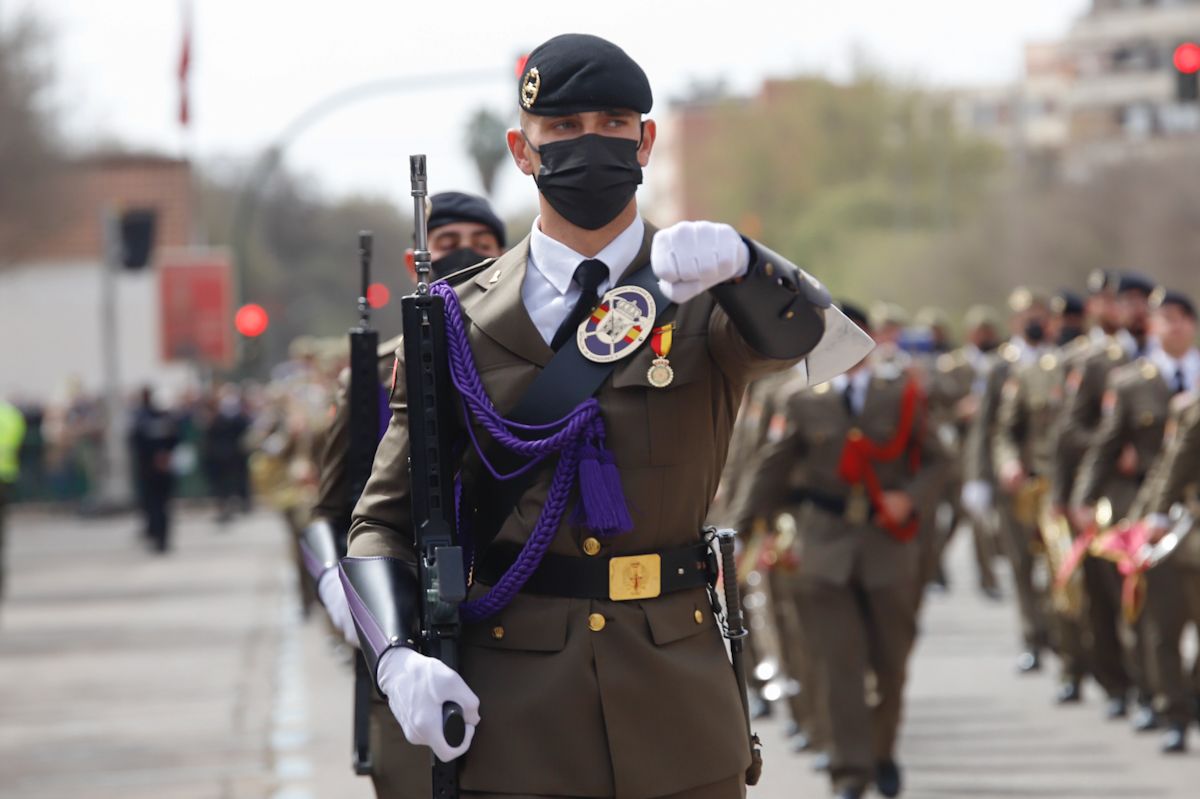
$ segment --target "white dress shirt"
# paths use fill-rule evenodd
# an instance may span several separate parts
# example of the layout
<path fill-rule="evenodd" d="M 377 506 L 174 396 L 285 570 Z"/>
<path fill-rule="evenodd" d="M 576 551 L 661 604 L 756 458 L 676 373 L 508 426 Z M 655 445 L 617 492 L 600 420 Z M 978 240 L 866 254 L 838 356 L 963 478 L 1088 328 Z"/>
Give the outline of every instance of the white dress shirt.
<path fill-rule="evenodd" d="M 832 389 L 839 394 L 844 396 L 848 395 L 850 408 L 854 416 L 860 416 L 864 407 L 872 373 L 869 368 L 861 368 L 849 375 L 844 373 L 836 376 L 830 381 Z"/>
<path fill-rule="evenodd" d="M 588 258 L 540 231 L 540 216 L 533 222 L 527 268 L 522 286 L 522 300 L 529 315 L 545 342 L 549 344 L 558 328 L 573 308 L 581 293 L 581 289 L 573 280 L 576 268 Z M 597 292 L 601 295 L 623 276 L 639 252 L 644 238 L 644 221 L 636 215 L 634 221 L 593 257 L 603 262 L 609 269 L 609 277 L 601 282 Z"/>
<path fill-rule="evenodd" d="M 1200 387 L 1200 351 L 1194 348 L 1190 349 L 1182 358 L 1178 359 L 1173 358 L 1160 347 L 1156 347 L 1150 353 L 1148 357 L 1158 368 L 1164 380 L 1171 389 L 1175 389 L 1177 372 L 1181 370 L 1183 375 L 1184 390 L 1193 391 Z"/>

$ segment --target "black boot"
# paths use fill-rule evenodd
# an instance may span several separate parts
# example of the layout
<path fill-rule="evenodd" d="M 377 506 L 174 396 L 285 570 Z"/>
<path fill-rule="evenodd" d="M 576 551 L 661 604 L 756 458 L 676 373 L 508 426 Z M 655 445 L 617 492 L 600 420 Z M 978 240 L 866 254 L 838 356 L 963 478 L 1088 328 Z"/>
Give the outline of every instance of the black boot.
<path fill-rule="evenodd" d="M 1106 719 L 1111 720 L 1115 720 L 1125 718 L 1127 714 L 1127 703 L 1124 697 L 1116 696 L 1118 697 L 1110 697 L 1106 703 L 1105 714 Z"/>
<path fill-rule="evenodd" d="M 1186 729 L 1185 725 L 1175 724 L 1171 724 L 1162 737 L 1160 745 L 1160 751 L 1164 754 L 1172 754 L 1185 753 L 1187 750 Z"/>
<path fill-rule="evenodd" d="M 1078 704 L 1082 699 L 1082 695 L 1080 683 L 1076 680 L 1070 680 L 1060 685 L 1055 698 L 1056 703 L 1060 705 L 1071 704 Z"/>
<path fill-rule="evenodd" d="M 1160 725 L 1158 715 L 1150 704 L 1139 704 L 1138 709 L 1133 718 L 1132 725 L 1133 729 L 1137 732 L 1147 732 L 1157 730 Z"/>
<path fill-rule="evenodd" d="M 875 782 L 878 790 L 884 797 L 896 797 L 900 795 L 902 788 L 902 780 L 900 766 L 893 760 L 877 762 Z"/>
<path fill-rule="evenodd" d="M 1018 657 L 1017 662 L 1017 669 L 1019 673 L 1024 674 L 1034 673 L 1040 671 L 1041 665 L 1039 652 L 1035 649 L 1030 649 L 1022 652 Z"/>

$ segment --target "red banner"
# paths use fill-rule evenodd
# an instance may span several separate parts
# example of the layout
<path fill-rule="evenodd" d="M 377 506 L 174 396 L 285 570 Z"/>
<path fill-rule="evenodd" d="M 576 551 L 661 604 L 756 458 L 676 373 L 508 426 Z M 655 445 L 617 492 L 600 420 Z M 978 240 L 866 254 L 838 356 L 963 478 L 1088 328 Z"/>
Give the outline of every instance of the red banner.
<path fill-rule="evenodd" d="M 158 263 L 160 287 L 161 351 L 163 360 L 200 362 L 219 367 L 230 366 L 234 355 L 233 331 L 230 322 L 232 317 L 231 262 L 228 253 L 220 250 L 196 249 L 182 249 L 165 251 Z"/>

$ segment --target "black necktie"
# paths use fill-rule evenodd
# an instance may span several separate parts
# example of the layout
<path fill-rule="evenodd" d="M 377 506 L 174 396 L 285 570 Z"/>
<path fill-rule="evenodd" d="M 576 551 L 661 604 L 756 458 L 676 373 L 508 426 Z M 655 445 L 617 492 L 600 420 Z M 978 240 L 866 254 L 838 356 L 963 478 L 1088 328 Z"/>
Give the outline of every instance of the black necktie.
<path fill-rule="evenodd" d="M 581 289 L 581 293 L 574 307 L 558 328 L 551 342 L 551 348 L 557 352 L 565 343 L 573 338 L 578 327 L 594 309 L 598 301 L 598 287 L 608 275 L 608 268 L 601 260 L 589 259 L 580 263 L 574 272 L 573 280 Z"/>
<path fill-rule="evenodd" d="M 1183 371 L 1181 367 L 1177 367 L 1174 383 L 1174 393 L 1177 394 L 1186 390 L 1185 380 Z"/>

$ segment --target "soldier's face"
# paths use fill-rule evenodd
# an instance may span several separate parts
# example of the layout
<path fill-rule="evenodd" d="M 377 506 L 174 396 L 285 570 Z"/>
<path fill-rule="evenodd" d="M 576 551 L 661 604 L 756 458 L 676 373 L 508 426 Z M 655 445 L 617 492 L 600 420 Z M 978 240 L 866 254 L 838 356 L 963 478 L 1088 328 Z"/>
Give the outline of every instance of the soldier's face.
<path fill-rule="evenodd" d="M 1127 291 L 1118 296 L 1118 304 L 1120 309 L 1121 323 L 1127 330 L 1136 335 L 1140 335 L 1146 332 L 1149 313 L 1148 298 L 1145 294 L 1139 291 Z"/>
<path fill-rule="evenodd" d="M 501 249 L 494 232 L 488 226 L 475 222 L 459 222 L 443 225 L 429 232 L 429 249 L 432 262 L 436 261 L 460 248 L 470 248 L 485 257 L 495 257 L 501 254 Z"/>
<path fill-rule="evenodd" d="M 1184 354 L 1194 343 L 1197 331 L 1196 319 L 1188 314 L 1176 304 L 1167 304 L 1158 309 L 1151 318 L 1151 330 L 1164 350 L 1173 357 L 1178 357 Z"/>
<path fill-rule="evenodd" d="M 644 168 L 648 165 L 656 134 L 656 123 L 649 119 L 643 121 L 637 112 L 621 109 L 603 111 L 585 112 L 562 116 L 540 116 L 523 112 L 520 116 L 521 127 L 507 131 L 507 143 L 515 163 L 526 175 L 537 175 L 541 165 L 540 155 L 534 150 L 544 144 L 576 138 L 589 133 L 641 141 L 637 155 L 639 165 Z"/>
<path fill-rule="evenodd" d="M 1121 325 L 1120 310 L 1115 297 L 1111 291 L 1106 290 L 1090 296 L 1087 301 L 1088 316 L 1103 327 L 1112 329 Z"/>

